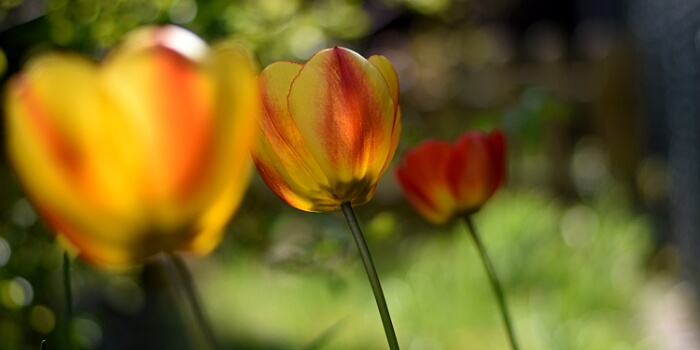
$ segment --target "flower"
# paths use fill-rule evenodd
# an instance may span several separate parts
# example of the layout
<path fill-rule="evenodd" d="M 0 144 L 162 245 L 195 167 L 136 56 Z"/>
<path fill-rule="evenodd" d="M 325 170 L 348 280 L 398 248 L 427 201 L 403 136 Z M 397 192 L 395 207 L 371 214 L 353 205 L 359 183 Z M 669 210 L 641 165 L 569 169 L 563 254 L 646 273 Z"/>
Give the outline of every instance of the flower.
<path fill-rule="evenodd" d="M 407 151 L 401 163 L 395 170 L 396 177 L 407 198 L 414 208 L 428 220 L 436 224 L 442 224 L 457 215 L 472 213 L 478 211 L 503 183 L 505 172 L 506 141 L 502 132 L 497 130 L 487 134 L 476 132 L 466 132 L 453 144 L 439 140 L 429 140 Z"/>
<path fill-rule="evenodd" d="M 52 229 L 88 261 L 105 265 L 135 264 L 162 251 L 181 250 L 204 254 L 215 248 L 221 238 L 221 230 L 238 205 L 247 185 L 249 162 L 247 153 L 257 111 L 256 66 L 242 47 L 229 43 L 211 49 L 195 34 L 174 26 L 140 28 L 132 33 L 100 64 L 72 53 L 48 53 L 33 59 L 8 84 L 5 102 L 8 152 L 18 178 L 35 207 Z"/>
<path fill-rule="evenodd" d="M 397 146 L 400 134 L 399 88 L 397 75 L 391 63 L 384 56 L 374 55 L 367 59 L 348 49 L 336 47 L 318 52 L 304 64 L 282 61 L 275 62 L 265 68 L 259 78 L 262 112 L 256 123 L 261 134 L 251 152 L 256 166 L 262 178 L 275 194 L 293 207 L 310 212 L 324 212 L 338 209 L 345 201 L 358 206 L 370 200 L 375 191 L 378 180 L 388 167 Z"/>

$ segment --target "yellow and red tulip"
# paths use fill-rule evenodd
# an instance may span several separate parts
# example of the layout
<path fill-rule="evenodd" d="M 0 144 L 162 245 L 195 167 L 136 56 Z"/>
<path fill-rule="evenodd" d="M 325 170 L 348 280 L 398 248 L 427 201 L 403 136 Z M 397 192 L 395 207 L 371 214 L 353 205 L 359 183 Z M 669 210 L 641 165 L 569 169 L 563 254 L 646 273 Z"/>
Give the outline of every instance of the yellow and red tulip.
<path fill-rule="evenodd" d="M 143 27 L 132 33 L 100 64 L 76 54 L 49 53 L 31 60 L 22 72 L 9 81 L 5 102 L 8 152 L 18 178 L 37 209 L 52 229 L 69 242 L 86 260 L 105 265 L 132 264 L 163 251 L 182 250 L 205 254 L 220 242 L 223 227 L 238 205 L 247 185 L 249 162 L 247 153 L 257 111 L 256 67 L 247 51 L 230 43 L 212 49 L 194 34 L 178 27 Z"/>
<path fill-rule="evenodd" d="M 497 130 L 487 134 L 476 132 L 469 132 L 464 134 L 454 143 L 438 140 L 427 141 L 407 151 L 401 163 L 395 170 L 396 177 L 407 198 L 414 208 L 428 220 L 436 224 L 445 223 L 456 215 L 472 213 L 476 211 L 493 195 L 503 182 L 505 174 L 506 141 L 502 132 Z"/>
<path fill-rule="evenodd" d="M 264 69 L 259 78 L 262 112 L 257 124 L 261 134 L 252 150 L 253 159 L 261 176 L 276 195 L 292 206 L 305 211 L 324 212 L 338 209 L 343 202 L 350 202 L 354 205 L 366 203 L 373 196 L 377 182 L 388 166 L 394 154 L 400 135 L 399 85 L 396 73 L 391 63 L 383 56 L 375 55 L 367 59 L 348 49 L 336 47 L 318 52 L 304 64 L 282 61 L 275 62 Z"/>

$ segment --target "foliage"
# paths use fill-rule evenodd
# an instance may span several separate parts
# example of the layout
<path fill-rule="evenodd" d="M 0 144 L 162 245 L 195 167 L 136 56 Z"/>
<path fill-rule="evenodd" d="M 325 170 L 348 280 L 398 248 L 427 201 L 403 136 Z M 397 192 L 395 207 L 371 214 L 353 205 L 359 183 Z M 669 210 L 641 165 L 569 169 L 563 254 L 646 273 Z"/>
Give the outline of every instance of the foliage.
<path fill-rule="evenodd" d="M 565 203 L 533 191 L 505 190 L 474 217 L 508 295 L 516 328 L 524 349 L 604 349 L 627 348 L 641 349 L 637 293 L 645 287 L 644 261 L 650 247 L 648 219 L 631 211 L 620 191 L 614 191 L 589 204 Z M 232 340 L 242 338 L 253 344 L 284 344 L 283 348 L 300 348 L 330 327 L 334 327 L 324 348 L 337 349 L 381 348 L 385 342 L 363 270 L 351 248 L 342 263 L 326 261 L 300 269 L 289 269 L 263 261 L 245 250 L 235 249 L 230 258 L 219 255 L 216 265 L 203 281 L 209 308 L 213 313 L 220 332 Z M 476 251 L 462 223 L 439 229 L 414 224 L 407 212 L 390 211 L 376 215 L 380 221 L 390 214 L 398 222 L 393 239 L 403 241 L 396 249 L 388 248 L 387 237 L 376 240 L 371 248 L 376 256 L 400 343 L 409 349 L 506 349 L 507 343 L 493 294 Z M 315 223 L 324 227 L 300 227 L 292 223 L 314 214 L 284 212 L 275 219 L 285 227 L 280 229 L 292 236 L 307 231 L 345 229 L 342 221 Z M 351 243 L 330 233 L 320 236 L 318 246 L 346 245 Z"/>

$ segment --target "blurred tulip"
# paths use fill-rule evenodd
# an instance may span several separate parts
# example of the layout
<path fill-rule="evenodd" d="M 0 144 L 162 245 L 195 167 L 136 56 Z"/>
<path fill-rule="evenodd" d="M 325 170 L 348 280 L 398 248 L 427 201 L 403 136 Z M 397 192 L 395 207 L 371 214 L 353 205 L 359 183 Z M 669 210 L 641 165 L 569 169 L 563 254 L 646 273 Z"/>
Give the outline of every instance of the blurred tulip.
<path fill-rule="evenodd" d="M 262 134 L 252 151 L 256 166 L 263 179 L 276 195 L 292 206 L 305 211 L 318 212 L 337 210 L 344 201 L 358 206 L 370 200 L 375 191 L 377 182 L 388 166 L 394 154 L 400 135 L 400 119 L 398 78 L 392 64 L 383 56 L 375 55 L 367 59 L 348 49 L 336 47 L 318 52 L 304 65 L 281 60 L 267 66 L 260 75 L 260 91 L 263 111 L 258 121 L 258 127 Z"/>
<path fill-rule="evenodd" d="M 8 153 L 19 179 L 42 217 L 88 261 L 109 265 L 132 264 L 163 251 L 182 250 L 206 254 L 220 242 L 222 228 L 239 204 L 248 180 L 248 150 L 257 110 L 256 67 L 247 51 L 234 44 L 227 44 L 211 49 L 197 36 L 181 28 L 166 26 L 142 28 L 128 35 L 120 46 L 109 54 L 101 65 L 78 55 L 66 53 L 50 53 L 31 60 L 22 73 L 10 80 L 5 102 Z"/>
<path fill-rule="evenodd" d="M 474 132 L 465 133 L 453 144 L 444 141 L 430 140 L 406 152 L 402 162 L 395 170 L 395 174 L 410 203 L 428 220 L 436 224 L 446 223 L 456 215 L 472 213 L 478 210 L 495 192 L 503 182 L 505 170 L 506 141 L 502 131 L 494 131 L 489 134 Z"/>

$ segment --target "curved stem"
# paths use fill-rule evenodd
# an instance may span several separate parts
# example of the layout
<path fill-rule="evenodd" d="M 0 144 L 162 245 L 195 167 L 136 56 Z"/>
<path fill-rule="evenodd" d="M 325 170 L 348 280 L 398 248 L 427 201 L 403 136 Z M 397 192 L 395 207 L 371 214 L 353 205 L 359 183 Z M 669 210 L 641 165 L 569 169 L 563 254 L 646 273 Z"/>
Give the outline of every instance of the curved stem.
<path fill-rule="evenodd" d="M 169 252 L 165 254 L 169 259 L 178 277 L 179 283 L 184 291 L 185 296 L 196 321 L 203 335 L 211 349 L 217 349 L 218 345 L 212 326 L 204 311 L 199 298 L 199 295 L 194 285 L 192 276 L 182 258 L 177 255 L 173 252 Z"/>
<path fill-rule="evenodd" d="M 68 349 L 73 349 L 72 338 L 73 316 L 73 303 L 71 282 L 70 267 L 70 260 L 69 255 L 66 250 L 63 255 L 63 282 L 65 302 L 66 312 L 65 338 L 65 343 Z"/>
<path fill-rule="evenodd" d="M 469 215 L 465 215 L 464 220 L 468 227 L 468 230 L 476 245 L 488 275 L 499 305 L 500 309 L 508 334 L 512 349 L 517 350 L 519 349 L 514 330 L 510 319 L 508 306 L 507 305 L 502 288 L 497 278 L 495 270 L 487 254 L 484 246 L 481 240 Z"/>
<path fill-rule="evenodd" d="M 399 350 L 399 346 L 386 302 L 378 276 L 369 251 L 358 222 L 350 202 L 340 204 L 356 243 L 370 282 L 381 317 L 390 350 Z"/>

